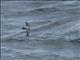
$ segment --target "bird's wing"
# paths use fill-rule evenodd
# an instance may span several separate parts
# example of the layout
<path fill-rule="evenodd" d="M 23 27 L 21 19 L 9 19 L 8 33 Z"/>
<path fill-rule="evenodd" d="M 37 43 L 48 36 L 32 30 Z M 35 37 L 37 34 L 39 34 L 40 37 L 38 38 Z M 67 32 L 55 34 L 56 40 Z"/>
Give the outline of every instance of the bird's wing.
<path fill-rule="evenodd" d="M 27 22 L 25 22 L 26 26 L 30 27 L 29 23 Z"/>

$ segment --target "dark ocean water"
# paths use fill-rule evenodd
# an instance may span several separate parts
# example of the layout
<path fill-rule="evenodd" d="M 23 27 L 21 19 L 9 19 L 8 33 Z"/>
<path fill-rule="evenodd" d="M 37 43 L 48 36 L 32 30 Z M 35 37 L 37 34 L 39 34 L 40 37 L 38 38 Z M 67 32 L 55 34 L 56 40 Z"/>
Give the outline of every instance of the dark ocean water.
<path fill-rule="evenodd" d="M 4 60 L 80 60 L 80 1 L 52 1 L 48 2 L 48 1 L 43 2 L 39 1 L 36 2 L 32 1 L 31 2 L 27 1 L 2 1 L 1 4 L 1 59 Z M 26 37 L 26 31 L 21 29 L 23 28 L 21 27 L 25 26 L 25 22 L 28 21 L 31 26 L 31 32 L 29 37 Z"/>

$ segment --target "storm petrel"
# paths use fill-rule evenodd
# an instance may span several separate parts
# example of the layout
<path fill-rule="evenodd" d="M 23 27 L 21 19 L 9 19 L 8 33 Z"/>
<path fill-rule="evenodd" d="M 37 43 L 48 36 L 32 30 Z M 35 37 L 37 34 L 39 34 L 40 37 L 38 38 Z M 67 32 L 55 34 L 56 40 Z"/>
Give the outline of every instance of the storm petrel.
<path fill-rule="evenodd" d="M 26 27 L 21 28 L 26 30 L 26 35 L 28 38 L 30 31 L 30 26 L 28 22 L 26 22 L 25 21 Z"/>

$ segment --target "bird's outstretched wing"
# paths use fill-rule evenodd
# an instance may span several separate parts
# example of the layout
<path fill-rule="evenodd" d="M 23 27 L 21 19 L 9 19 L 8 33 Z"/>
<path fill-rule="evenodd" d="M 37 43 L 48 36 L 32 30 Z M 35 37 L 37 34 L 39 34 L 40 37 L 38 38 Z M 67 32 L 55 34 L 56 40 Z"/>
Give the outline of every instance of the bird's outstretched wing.
<path fill-rule="evenodd" d="M 30 27 L 30 26 L 28 22 L 26 22 L 25 21 L 26 27 Z"/>

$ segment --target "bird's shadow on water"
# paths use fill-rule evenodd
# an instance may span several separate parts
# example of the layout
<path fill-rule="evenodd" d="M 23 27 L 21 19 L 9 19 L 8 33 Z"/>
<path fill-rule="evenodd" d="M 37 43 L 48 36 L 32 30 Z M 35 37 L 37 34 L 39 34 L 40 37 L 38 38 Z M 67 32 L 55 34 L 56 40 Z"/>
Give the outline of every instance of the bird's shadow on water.
<path fill-rule="evenodd" d="M 26 42 L 30 40 L 30 37 L 26 37 L 28 36 L 24 37 L 17 38 L 18 40 L 16 41 Z"/>

